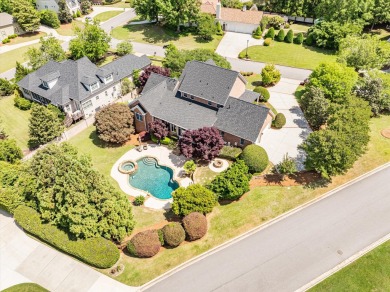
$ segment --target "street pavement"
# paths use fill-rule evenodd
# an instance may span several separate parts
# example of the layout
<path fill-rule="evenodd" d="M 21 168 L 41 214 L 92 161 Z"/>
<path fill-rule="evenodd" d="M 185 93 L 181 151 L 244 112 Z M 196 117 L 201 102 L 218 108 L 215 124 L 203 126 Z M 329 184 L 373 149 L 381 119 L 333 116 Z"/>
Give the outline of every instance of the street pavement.
<path fill-rule="evenodd" d="M 137 16 L 134 10 L 135 9 L 129 9 L 122 13 L 100 24 L 101 28 L 107 33 L 110 34 L 111 30 L 116 27 L 118 27 L 124 25 L 131 19 Z"/>
<path fill-rule="evenodd" d="M 390 163 L 385 168 L 338 191 L 334 194 L 304 208 L 224 248 L 209 255 L 174 273 L 151 286 L 146 285 L 142 290 L 165 292 L 184 291 L 188 292 L 195 291 L 244 291 L 248 292 L 255 291 L 295 291 L 363 249 L 390 233 L 390 227 L 388 223 L 390 219 Z"/>

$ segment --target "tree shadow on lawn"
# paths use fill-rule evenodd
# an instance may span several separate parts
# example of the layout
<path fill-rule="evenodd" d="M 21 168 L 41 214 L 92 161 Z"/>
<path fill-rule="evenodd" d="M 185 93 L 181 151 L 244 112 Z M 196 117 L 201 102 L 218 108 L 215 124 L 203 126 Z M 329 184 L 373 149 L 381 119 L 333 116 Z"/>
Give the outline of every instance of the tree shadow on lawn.
<path fill-rule="evenodd" d="M 303 48 L 314 52 L 326 55 L 332 55 L 336 56 L 336 51 L 322 48 L 314 47 L 315 46 L 302 45 Z"/>
<path fill-rule="evenodd" d="M 98 137 L 96 130 L 93 130 L 89 136 L 89 137 L 92 141 L 92 143 L 100 148 L 118 148 L 124 145 L 125 144 L 119 144 L 109 143 L 102 140 Z"/>
<path fill-rule="evenodd" d="M 167 28 L 161 26 L 157 24 L 144 24 L 140 25 L 127 25 L 123 27 L 128 30 L 130 34 L 130 38 L 132 33 L 138 33 L 143 35 L 143 40 L 149 43 L 166 43 L 171 41 L 175 41 L 179 40 L 181 36 L 187 36 L 182 33 L 177 33 Z"/>

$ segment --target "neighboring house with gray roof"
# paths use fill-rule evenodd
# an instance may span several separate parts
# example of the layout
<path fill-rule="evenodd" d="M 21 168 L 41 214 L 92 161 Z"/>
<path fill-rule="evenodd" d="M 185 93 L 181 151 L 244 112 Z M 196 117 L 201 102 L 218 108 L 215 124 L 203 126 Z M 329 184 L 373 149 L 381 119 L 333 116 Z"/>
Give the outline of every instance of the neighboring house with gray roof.
<path fill-rule="evenodd" d="M 263 132 L 271 126 L 273 115 L 269 108 L 253 103 L 260 95 L 246 89 L 246 79 L 238 72 L 218 67 L 212 62 L 189 61 L 186 65 L 181 76 L 178 80 L 152 73 L 147 82 L 140 97 L 132 102 L 130 106 L 135 115 L 135 127 L 138 132 L 149 131 L 149 123 L 156 119 L 161 120 L 168 126 L 170 135 L 181 136 L 184 131 L 207 127 L 214 127 L 218 128 L 225 141 L 229 144 L 242 147 L 254 143 L 259 143 Z"/>
<path fill-rule="evenodd" d="M 121 80 L 131 77 L 135 70 L 141 70 L 151 64 L 150 59 L 145 56 L 138 57 L 134 55 L 129 54 L 113 61 L 99 68 L 86 57 L 84 57 L 76 61 L 68 60 L 61 62 L 50 61 L 36 71 L 29 74 L 18 83 L 22 91 L 25 98 L 38 102 L 45 105 L 52 104 L 58 107 L 75 120 L 84 117 L 89 117 L 105 106 L 113 102 L 121 96 Z"/>
<path fill-rule="evenodd" d="M 1 41 L 11 35 L 16 34 L 23 34 L 24 32 L 14 19 L 13 16 L 7 13 L 1 11 L 0 16 L 0 41 Z"/>

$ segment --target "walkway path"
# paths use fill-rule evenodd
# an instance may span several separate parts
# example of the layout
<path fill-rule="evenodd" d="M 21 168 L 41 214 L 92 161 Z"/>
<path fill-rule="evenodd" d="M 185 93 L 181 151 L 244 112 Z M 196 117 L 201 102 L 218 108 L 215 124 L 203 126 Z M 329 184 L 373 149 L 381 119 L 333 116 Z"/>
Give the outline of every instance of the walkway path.
<path fill-rule="evenodd" d="M 150 291 L 205 291 L 295 291 L 365 248 L 390 233 L 390 198 L 389 194 L 390 184 L 390 162 L 378 171 L 360 180 L 355 181 L 331 195 L 288 214 L 277 220 L 248 234 L 248 236 L 238 239 L 211 253 L 205 255 L 181 269 L 173 271 L 152 286 L 146 285 L 143 290 Z"/>
<path fill-rule="evenodd" d="M 30 282 L 34 282 L 51 291 L 59 292 L 62 291 L 66 292 L 73 291 L 81 292 L 86 291 L 99 291 L 103 292 L 108 291 L 137 291 L 139 288 L 127 286 L 102 274 L 88 266 L 26 235 L 25 232 L 16 225 L 12 217 L 0 209 L 0 290 L 21 283 Z"/>

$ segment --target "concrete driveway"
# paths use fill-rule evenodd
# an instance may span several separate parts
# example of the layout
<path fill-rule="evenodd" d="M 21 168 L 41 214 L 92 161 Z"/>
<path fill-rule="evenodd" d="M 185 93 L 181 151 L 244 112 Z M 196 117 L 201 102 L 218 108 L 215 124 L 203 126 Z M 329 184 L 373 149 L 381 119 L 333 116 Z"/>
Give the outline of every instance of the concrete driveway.
<path fill-rule="evenodd" d="M 248 34 L 239 33 L 231 32 L 226 32 L 217 49 L 216 48 L 216 53 L 217 53 L 225 57 L 238 58 L 239 53 L 244 50 L 247 46 L 247 42 L 249 39 L 249 46 L 260 45 L 264 44 L 262 39 L 259 40 L 252 38 L 252 36 Z"/>
<path fill-rule="evenodd" d="M 311 131 L 311 130 L 295 97 L 294 94 L 301 81 L 292 79 L 283 78 L 276 86 L 269 88 L 271 97 L 270 97 L 269 101 L 279 113 L 283 113 L 286 118 L 286 124 L 281 130 L 271 129 L 266 130 L 261 138 L 260 145 L 267 151 L 270 161 L 275 164 L 279 163 L 283 158 L 286 153 L 297 160 L 298 169 L 304 169 L 303 163 L 305 158 L 304 152 L 298 149 L 298 147 L 307 137 Z"/>

